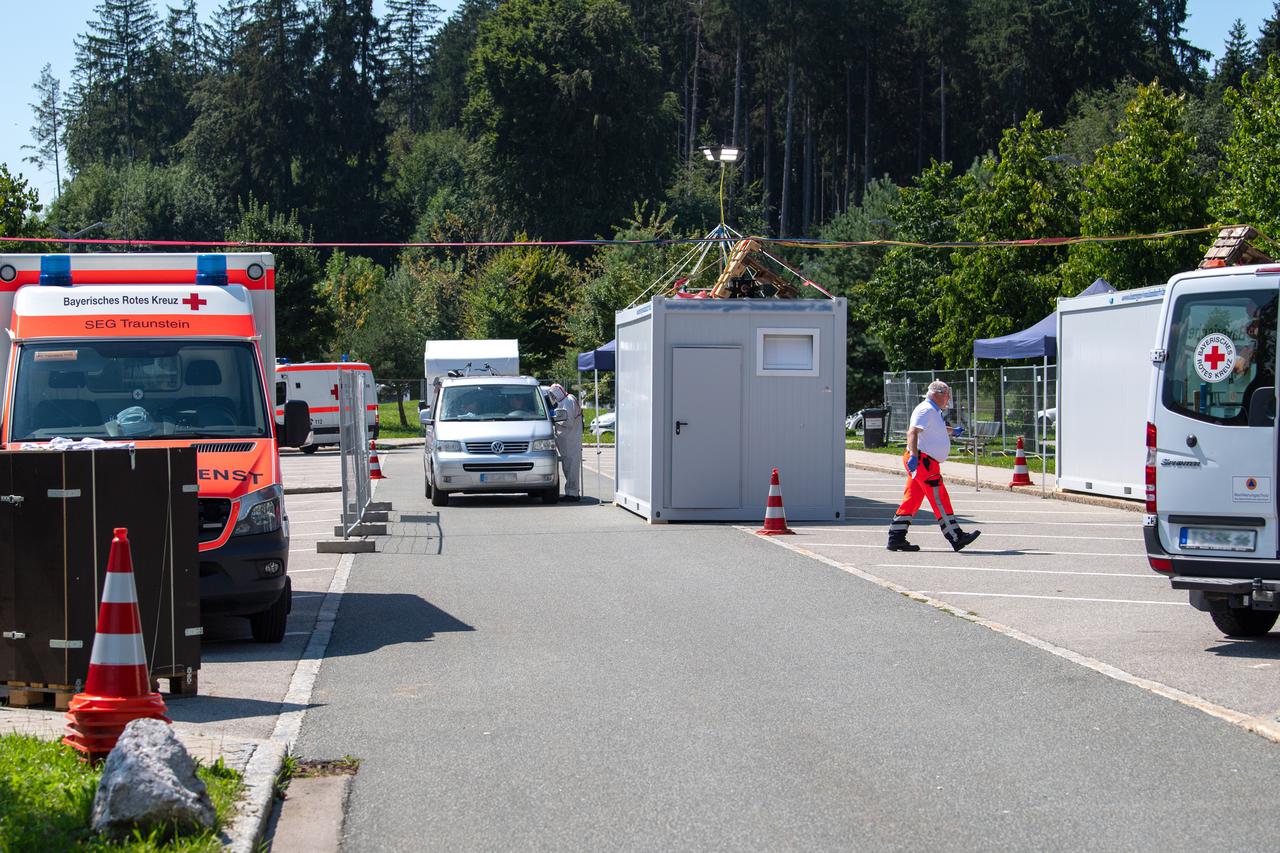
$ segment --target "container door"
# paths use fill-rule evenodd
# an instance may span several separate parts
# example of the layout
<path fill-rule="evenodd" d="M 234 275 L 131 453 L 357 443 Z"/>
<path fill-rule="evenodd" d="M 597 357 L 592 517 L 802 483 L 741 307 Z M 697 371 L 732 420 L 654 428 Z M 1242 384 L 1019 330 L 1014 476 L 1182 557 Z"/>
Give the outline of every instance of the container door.
<path fill-rule="evenodd" d="M 740 348 L 718 347 L 674 347 L 672 353 L 671 448 L 671 506 L 679 508 L 735 508 L 741 506 L 742 404 L 741 398 L 742 352 Z"/>
<path fill-rule="evenodd" d="M 1277 279 L 1232 277 L 1178 282 L 1169 298 L 1166 362 L 1160 375 L 1155 408 L 1157 501 L 1161 541 L 1171 553 L 1198 556 L 1277 558 L 1275 389 L 1276 379 Z"/>

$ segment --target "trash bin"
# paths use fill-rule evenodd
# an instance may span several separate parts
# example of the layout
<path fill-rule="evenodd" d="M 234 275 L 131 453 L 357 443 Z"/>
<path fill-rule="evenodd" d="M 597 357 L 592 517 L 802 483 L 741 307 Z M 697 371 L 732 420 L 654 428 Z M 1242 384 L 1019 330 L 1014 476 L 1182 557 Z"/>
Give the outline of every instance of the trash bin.
<path fill-rule="evenodd" d="M 889 420 L 890 410 L 886 408 L 868 408 L 863 410 L 863 422 L 864 444 L 865 448 L 877 448 L 886 446 L 889 429 Z"/>

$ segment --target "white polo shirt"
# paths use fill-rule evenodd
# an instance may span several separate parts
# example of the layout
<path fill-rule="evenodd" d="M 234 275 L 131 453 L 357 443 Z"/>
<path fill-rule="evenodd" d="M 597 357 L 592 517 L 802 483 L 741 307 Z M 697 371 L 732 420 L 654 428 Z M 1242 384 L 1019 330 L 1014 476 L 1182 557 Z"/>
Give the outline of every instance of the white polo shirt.
<path fill-rule="evenodd" d="M 942 417 L 941 411 L 933 402 L 926 398 L 913 411 L 910 421 L 910 427 L 923 429 L 918 438 L 918 447 L 919 451 L 939 461 L 945 461 L 949 455 L 950 445 L 950 432 Z"/>

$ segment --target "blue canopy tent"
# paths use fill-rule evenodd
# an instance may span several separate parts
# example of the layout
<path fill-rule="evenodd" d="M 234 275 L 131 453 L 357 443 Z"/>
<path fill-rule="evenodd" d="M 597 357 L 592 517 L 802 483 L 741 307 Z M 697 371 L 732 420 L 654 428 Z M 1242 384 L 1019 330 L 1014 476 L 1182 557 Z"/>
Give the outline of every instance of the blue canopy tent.
<path fill-rule="evenodd" d="M 974 363 L 974 388 L 971 397 L 971 425 L 976 417 L 977 393 L 977 359 L 1017 359 L 1042 358 L 1045 379 L 1043 409 L 1048 411 L 1047 386 L 1047 374 L 1048 358 L 1057 356 L 1057 310 L 1030 327 L 1001 337 L 975 340 L 973 345 Z M 1077 296 L 1087 296 L 1103 293 L 1115 292 L 1115 288 L 1104 279 L 1099 278 Z M 978 455 L 975 451 L 975 483 L 977 478 Z M 1039 417 L 1033 420 L 1038 433 Z M 1045 479 L 1042 475 L 1042 493 Z M 1039 442 L 1038 434 L 1035 440 Z"/>
<path fill-rule="evenodd" d="M 577 354 L 577 363 L 579 372 L 592 371 L 594 375 L 593 387 L 595 398 L 594 402 L 597 420 L 599 416 L 598 389 L 598 374 L 599 370 L 612 371 L 616 370 L 616 338 L 595 349 Z M 599 493 L 600 445 L 600 431 L 596 430 L 595 437 L 597 480 L 597 494 Z"/>

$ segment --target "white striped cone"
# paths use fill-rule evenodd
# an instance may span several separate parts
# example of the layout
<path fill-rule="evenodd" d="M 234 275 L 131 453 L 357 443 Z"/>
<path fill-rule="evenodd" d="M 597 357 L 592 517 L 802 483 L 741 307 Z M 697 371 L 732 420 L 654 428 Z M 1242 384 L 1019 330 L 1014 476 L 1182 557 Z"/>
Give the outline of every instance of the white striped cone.
<path fill-rule="evenodd" d="M 787 525 L 781 492 L 778 468 L 773 468 L 769 493 L 766 506 L 763 528 L 755 532 L 761 535 L 790 535 L 795 533 Z"/>
<path fill-rule="evenodd" d="M 161 695 L 152 691 L 145 650 L 126 528 L 116 528 L 111 547 L 96 631 L 84 691 L 75 695 L 69 704 L 67 734 L 63 741 L 95 761 L 106 756 L 129 721 L 141 718 L 155 718 L 169 722 Z"/>
<path fill-rule="evenodd" d="M 369 463 L 370 469 L 370 473 L 369 480 L 375 480 L 386 479 L 386 476 L 382 473 L 376 450 L 376 446 L 375 441 L 371 440 L 370 445 L 371 454 Z"/>
<path fill-rule="evenodd" d="M 1015 462 L 1013 477 L 1009 483 L 1010 487 L 1035 485 L 1030 478 L 1023 443 L 1023 439 L 1020 435 L 1017 440 Z"/>

